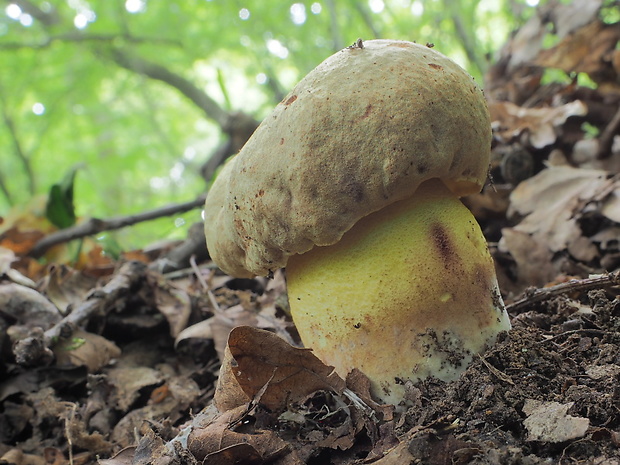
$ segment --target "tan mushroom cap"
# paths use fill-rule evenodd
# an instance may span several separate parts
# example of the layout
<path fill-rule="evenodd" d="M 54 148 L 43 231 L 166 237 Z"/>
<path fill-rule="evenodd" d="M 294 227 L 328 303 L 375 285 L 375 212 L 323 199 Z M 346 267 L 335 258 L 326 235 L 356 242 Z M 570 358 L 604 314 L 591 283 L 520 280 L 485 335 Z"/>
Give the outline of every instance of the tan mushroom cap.
<path fill-rule="evenodd" d="M 371 40 L 363 43 L 364 48 L 350 47 L 332 55 L 307 75 L 262 123 L 240 152 L 224 167 L 212 186 L 205 204 L 205 229 L 209 253 L 220 268 L 230 275 L 241 277 L 264 275 L 286 265 L 289 256 L 306 252 L 315 246 L 333 245 L 361 218 L 399 200 L 412 196 L 423 181 L 439 177 L 458 196 L 479 192 L 486 178 L 490 155 L 491 133 L 490 119 L 483 93 L 471 76 L 451 60 L 428 47 L 405 41 Z"/>

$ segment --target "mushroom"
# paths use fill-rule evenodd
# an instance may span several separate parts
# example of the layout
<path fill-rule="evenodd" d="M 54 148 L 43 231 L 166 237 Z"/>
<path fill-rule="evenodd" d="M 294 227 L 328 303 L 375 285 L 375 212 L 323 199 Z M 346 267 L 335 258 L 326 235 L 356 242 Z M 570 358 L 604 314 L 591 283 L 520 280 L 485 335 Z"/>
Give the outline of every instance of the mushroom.
<path fill-rule="evenodd" d="M 212 185 L 205 204 L 205 228 L 209 254 L 224 272 L 237 277 L 264 276 L 285 266 L 292 317 L 304 344 L 342 376 L 357 368 L 370 378 L 373 394 L 384 402 L 398 405 L 405 397 L 405 383 L 432 376 L 451 381 L 510 324 L 498 287 L 493 262 L 479 225 L 458 197 L 480 191 L 486 179 L 490 155 L 491 131 L 489 115 L 483 93 L 470 75 L 448 58 L 430 48 L 406 41 L 370 40 L 339 51 L 310 72 L 268 116 L 238 154 L 226 164 Z"/>

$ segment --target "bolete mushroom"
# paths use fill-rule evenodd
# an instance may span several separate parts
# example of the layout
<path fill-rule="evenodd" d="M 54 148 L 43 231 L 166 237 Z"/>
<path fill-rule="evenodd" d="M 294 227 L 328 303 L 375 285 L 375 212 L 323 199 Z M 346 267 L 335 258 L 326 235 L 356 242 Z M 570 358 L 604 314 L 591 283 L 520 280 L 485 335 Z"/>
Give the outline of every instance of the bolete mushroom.
<path fill-rule="evenodd" d="M 356 367 L 369 377 L 374 394 L 384 402 L 398 404 L 403 398 L 405 380 L 415 381 L 432 375 L 443 380 L 454 380 L 476 354 L 511 326 L 498 289 L 494 265 L 479 225 L 458 197 L 480 191 L 486 178 L 490 155 L 491 131 L 489 116 L 483 93 L 470 75 L 448 58 L 430 48 L 406 41 L 370 40 L 335 53 L 307 75 L 262 123 L 240 152 L 221 170 L 207 197 L 205 209 L 206 238 L 211 257 L 228 274 L 239 277 L 268 274 L 285 266 L 291 312 L 303 343 L 344 376 Z"/>

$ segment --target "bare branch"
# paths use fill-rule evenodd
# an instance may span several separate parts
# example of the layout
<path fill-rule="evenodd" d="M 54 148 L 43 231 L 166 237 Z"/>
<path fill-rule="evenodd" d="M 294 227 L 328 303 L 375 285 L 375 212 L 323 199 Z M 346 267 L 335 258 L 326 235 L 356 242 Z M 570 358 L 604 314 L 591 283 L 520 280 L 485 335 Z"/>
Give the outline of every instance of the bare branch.
<path fill-rule="evenodd" d="M 9 205 L 13 205 L 13 200 L 10 191 L 9 191 L 1 172 L 0 173 L 0 190 L 4 195 Z"/>
<path fill-rule="evenodd" d="M 57 13 L 57 10 L 50 6 L 49 11 L 44 11 L 32 2 L 28 0 L 11 0 L 6 2 L 15 4 L 20 7 L 21 10 L 33 17 L 44 25 L 47 26 L 51 26 L 59 23 L 60 19 Z"/>
<path fill-rule="evenodd" d="M 458 39 L 460 39 L 461 44 L 469 60 L 478 70 L 481 75 L 485 73 L 487 65 L 481 55 L 476 51 L 481 49 L 474 34 L 474 33 L 467 30 L 462 18 L 462 12 L 457 3 L 450 0 L 444 0 L 443 4 L 453 23 L 455 32 Z M 476 30 L 472 28 L 472 31 Z"/>
<path fill-rule="evenodd" d="M 63 229 L 55 233 L 46 236 L 38 242 L 29 253 L 30 257 L 39 258 L 52 246 L 88 236 L 94 235 L 104 231 L 116 230 L 142 222 L 189 211 L 203 206 L 206 195 L 202 195 L 195 200 L 183 203 L 166 206 L 133 215 L 102 219 L 92 218 L 85 222 L 70 228 Z"/>
<path fill-rule="evenodd" d="M 117 64 L 124 68 L 156 80 L 162 81 L 178 90 L 202 110 L 209 118 L 213 120 L 223 129 L 226 125 L 230 115 L 225 111 L 211 98 L 194 84 L 185 78 L 171 71 L 167 68 L 161 65 L 136 56 L 131 56 L 120 50 L 117 49 L 112 51 L 112 57 Z"/>
<path fill-rule="evenodd" d="M 33 170 L 29 158 L 24 149 L 19 138 L 13 121 L 9 114 L 6 111 L 6 106 L 3 98 L 1 98 L 3 120 L 13 143 L 15 154 L 23 166 L 28 180 L 29 193 L 34 196 L 35 188 L 35 184 Z"/>
<path fill-rule="evenodd" d="M 49 47 L 56 42 L 79 43 L 93 42 L 106 43 L 115 43 L 120 39 L 130 43 L 161 43 L 176 46 L 182 46 L 179 42 L 174 41 L 157 37 L 137 37 L 127 34 L 97 34 L 85 33 L 81 31 L 73 31 L 67 33 L 48 36 L 46 39 L 36 43 L 18 42 L 5 42 L 0 45 L 0 50 L 17 50 L 26 48 L 35 50 L 44 49 Z"/>
<path fill-rule="evenodd" d="M 372 18 L 372 17 L 365 4 L 359 1 L 355 1 L 355 7 L 362 19 L 366 25 L 371 31 L 374 39 L 380 39 L 381 35 L 375 23 Z"/>
<path fill-rule="evenodd" d="M 327 8 L 329 12 L 330 18 L 330 26 L 331 32 L 334 51 L 342 50 L 345 47 L 340 28 L 338 21 L 338 14 L 336 8 L 336 4 L 334 0 L 327 0 L 326 2 Z"/>

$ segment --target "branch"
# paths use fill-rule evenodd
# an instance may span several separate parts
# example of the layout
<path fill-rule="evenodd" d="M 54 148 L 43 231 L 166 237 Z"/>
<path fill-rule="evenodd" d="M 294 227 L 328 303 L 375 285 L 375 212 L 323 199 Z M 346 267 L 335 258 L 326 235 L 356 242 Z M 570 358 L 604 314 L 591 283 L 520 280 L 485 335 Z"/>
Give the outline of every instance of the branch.
<path fill-rule="evenodd" d="M 0 190 L 4 195 L 9 205 L 13 205 L 13 200 L 10 191 L 9 191 L 2 174 L 0 171 Z"/>
<path fill-rule="evenodd" d="M 374 39 L 378 39 L 382 38 L 380 33 L 372 19 L 371 15 L 366 7 L 362 2 L 356 1 L 354 6 L 360 15 L 363 21 L 366 25 L 371 31 Z"/>
<path fill-rule="evenodd" d="M 16 129 L 13 121 L 9 114 L 7 113 L 4 98 L 0 98 L 2 105 L 2 113 L 5 125 L 10 135 L 14 147 L 14 151 L 18 159 L 19 159 L 25 170 L 28 182 L 29 191 L 30 195 L 34 195 L 35 189 L 34 175 L 29 158 L 22 146 L 21 142 L 18 137 Z"/>
<path fill-rule="evenodd" d="M 588 290 L 616 286 L 620 285 L 620 270 L 612 273 L 591 276 L 591 277 L 579 280 L 573 280 L 553 286 L 547 288 L 543 288 L 526 290 L 524 297 L 506 306 L 506 310 L 512 313 L 518 313 L 526 307 L 532 304 L 546 300 L 556 296 L 576 291 L 584 292 Z"/>
<path fill-rule="evenodd" d="M 461 17 L 462 12 L 458 10 L 457 3 L 450 0 L 444 0 L 443 4 L 450 13 L 450 17 L 454 25 L 456 35 L 460 40 L 463 48 L 469 60 L 478 70 L 481 75 L 484 75 L 487 65 L 480 54 L 475 51 L 480 50 L 480 49 L 473 31 L 467 31 L 465 26 Z"/>
<path fill-rule="evenodd" d="M 342 49 L 345 47 L 340 28 L 338 21 L 338 16 L 336 8 L 335 0 L 327 0 L 326 3 L 329 11 L 330 21 L 330 26 L 332 37 L 334 52 Z"/>
<path fill-rule="evenodd" d="M 47 26 L 51 26 L 59 23 L 60 19 L 57 13 L 57 10 L 51 7 L 50 6 L 50 11 L 46 12 L 28 0 L 7 0 L 7 3 L 11 3 L 15 4 L 20 7 L 21 10 L 33 17 L 44 25 Z"/>
<path fill-rule="evenodd" d="M 64 229 L 48 235 L 35 244 L 28 255 L 34 258 L 39 258 L 44 255 L 47 250 L 53 246 L 73 240 L 97 234 L 104 231 L 116 230 L 142 222 L 189 211 L 201 207 L 204 203 L 206 195 L 202 195 L 195 200 L 183 203 L 166 206 L 156 209 L 133 215 L 103 219 L 92 218 L 89 220 L 76 226 Z"/>
<path fill-rule="evenodd" d="M 226 125 L 230 115 L 225 111 L 221 109 L 219 105 L 204 92 L 190 81 L 179 75 L 174 73 L 167 68 L 159 64 L 151 62 L 137 56 L 131 56 L 120 50 L 116 49 L 112 51 L 112 58 L 118 65 L 126 69 L 143 75 L 152 79 L 161 81 L 175 88 L 188 98 L 204 112 L 208 118 L 212 119 L 223 129 Z"/>
<path fill-rule="evenodd" d="M 162 43 L 181 47 L 180 42 L 154 37 L 136 37 L 129 34 L 98 34 L 84 33 L 80 31 L 74 31 L 67 33 L 48 36 L 45 40 L 35 43 L 13 42 L 7 42 L 0 44 L 0 49 L 5 50 L 17 50 L 25 48 L 37 50 L 50 47 L 54 42 L 81 43 L 90 42 L 115 43 L 120 39 L 132 43 Z"/>

